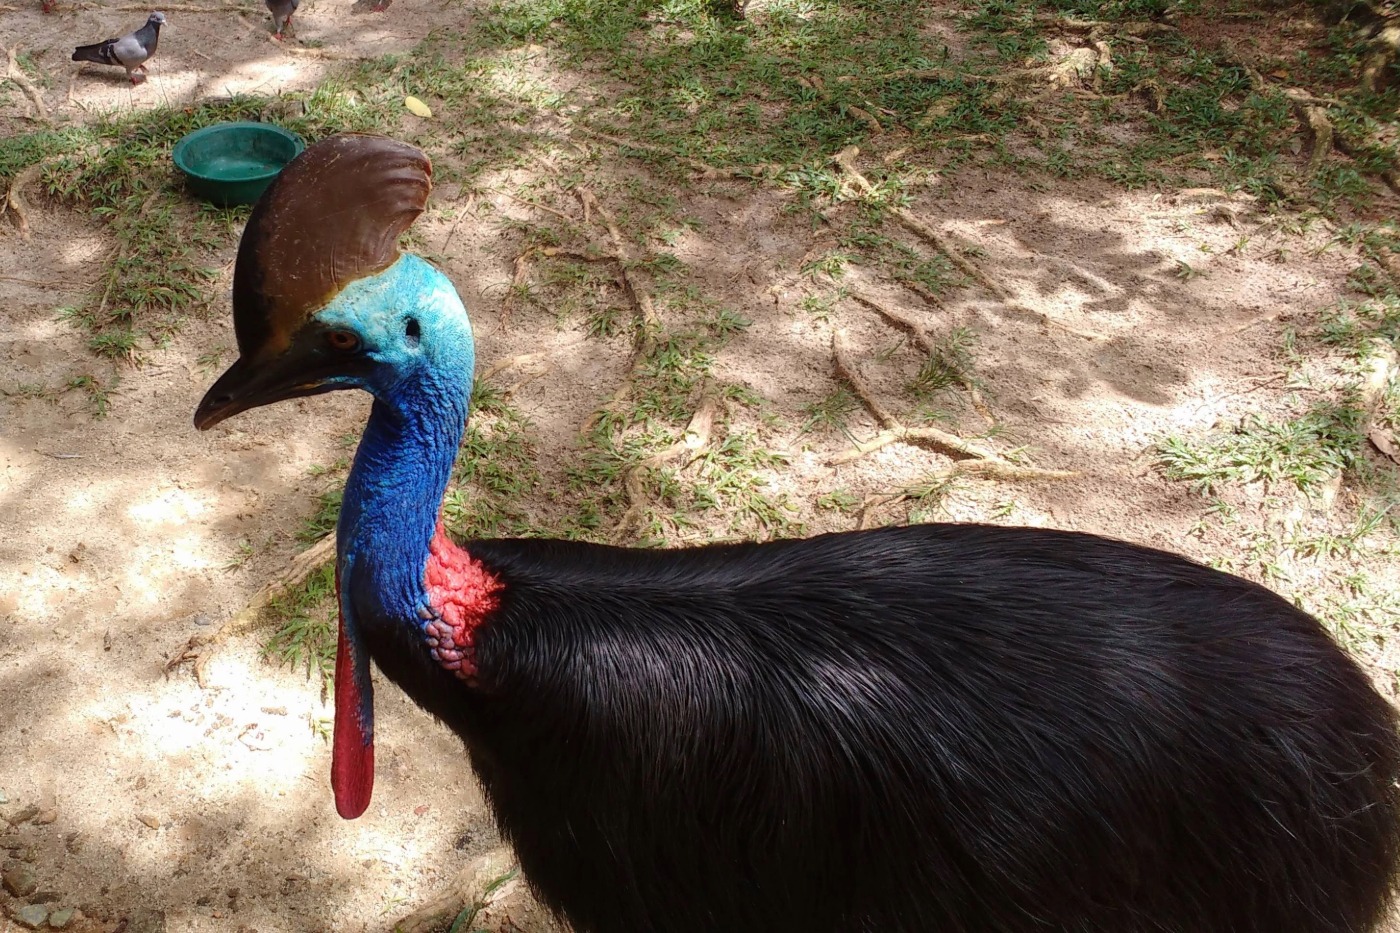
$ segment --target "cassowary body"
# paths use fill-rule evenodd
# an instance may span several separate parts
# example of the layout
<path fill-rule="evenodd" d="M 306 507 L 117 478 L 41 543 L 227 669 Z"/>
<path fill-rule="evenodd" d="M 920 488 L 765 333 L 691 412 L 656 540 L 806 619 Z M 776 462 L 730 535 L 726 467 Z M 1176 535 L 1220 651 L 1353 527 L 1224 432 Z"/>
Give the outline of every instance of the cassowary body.
<path fill-rule="evenodd" d="M 426 165 L 408 146 L 340 136 L 307 150 L 264 196 L 245 232 L 234 289 L 241 359 L 211 389 L 195 418 L 202 428 L 254 405 L 337 388 L 363 387 L 376 398 L 346 489 L 337 542 L 341 610 L 333 783 L 342 815 L 357 816 L 368 806 L 373 763 L 370 661 L 462 737 L 501 826 L 538 894 L 583 933 L 629 931 L 939 931 L 943 933 L 1361 933 L 1375 928 L 1388 905 L 1400 847 L 1400 750 L 1393 711 L 1313 619 L 1263 588 L 1165 553 L 1081 534 L 983 526 L 935 525 L 686 550 L 641 551 L 553 540 L 450 541 L 436 519 L 468 413 L 474 355 L 468 318 L 447 278 L 393 244 L 426 199 Z M 340 239 L 281 270 L 294 220 L 312 204 L 341 204 Z"/>

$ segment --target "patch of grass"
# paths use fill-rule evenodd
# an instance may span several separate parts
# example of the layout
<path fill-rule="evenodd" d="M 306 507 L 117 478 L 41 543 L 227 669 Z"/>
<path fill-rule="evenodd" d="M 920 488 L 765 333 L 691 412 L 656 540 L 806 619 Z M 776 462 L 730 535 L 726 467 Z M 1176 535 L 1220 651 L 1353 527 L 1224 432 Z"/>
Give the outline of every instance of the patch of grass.
<path fill-rule="evenodd" d="M 346 67 L 311 91 L 272 99 L 238 96 L 193 107 L 158 107 L 103 116 L 84 126 L 13 135 L 0 140 L 0 187 L 29 165 L 41 165 L 43 186 L 51 197 L 101 222 L 116 243 L 94 294 L 67 315 L 68 321 L 90 333 L 93 352 L 115 358 L 133 358 L 146 342 L 158 347 L 190 316 L 202 312 L 214 299 L 209 285 L 220 274 L 215 253 L 232 245 L 249 208 L 219 209 L 194 203 L 187 195 L 169 157 L 174 144 L 187 133 L 215 123 L 234 120 L 271 120 L 299 134 L 309 143 L 339 131 L 379 132 L 404 137 L 400 129 L 404 94 L 430 96 L 454 129 L 448 139 L 407 137 L 429 148 L 472 153 L 472 161 L 435 158 L 435 180 L 468 182 L 494 161 L 519 157 L 511 148 L 519 139 L 516 127 L 525 112 L 521 100 L 492 86 L 502 67 L 485 58 L 469 59 L 459 44 L 429 39 L 413 55 L 383 58 Z"/>
<path fill-rule="evenodd" d="M 1364 414 L 1351 403 L 1317 403 L 1296 418 L 1284 421 L 1272 421 L 1253 415 L 1246 417 L 1236 429 L 1199 438 L 1168 437 L 1159 443 L 1156 452 L 1157 463 L 1168 479 L 1188 482 L 1200 494 L 1211 494 L 1227 483 L 1287 482 L 1304 492 L 1311 492 L 1332 477 L 1354 467 L 1363 438 L 1359 431 Z"/>
<path fill-rule="evenodd" d="M 976 336 L 968 327 L 958 327 L 953 329 L 945 339 L 937 343 L 910 385 L 910 390 L 918 397 L 926 399 L 950 387 L 970 385 L 974 383 L 972 350 L 976 342 Z"/>
<path fill-rule="evenodd" d="M 261 652 L 262 658 L 293 668 L 304 668 L 308 677 L 316 674 L 324 696 L 333 679 L 336 630 L 334 579 L 334 565 L 328 564 L 309 577 L 304 584 L 274 601 L 269 610 L 281 620 L 264 642 Z"/>
<path fill-rule="evenodd" d="M 489 902 L 492 895 L 504 885 L 516 877 L 518 873 L 518 869 L 513 868 L 490 881 L 483 889 L 481 894 L 473 903 L 468 905 L 456 916 L 448 929 L 448 933 L 486 933 L 472 927 L 480 913 Z"/>
<path fill-rule="evenodd" d="M 850 390 L 843 387 L 837 389 L 822 399 L 807 404 L 801 409 L 804 419 L 801 429 L 802 435 L 820 429 L 834 429 L 851 438 L 847 425 L 849 417 L 862 408 L 862 403 Z"/>
<path fill-rule="evenodd" d="M 530 536 L 542 533 L 533 523 L 527 507 L 540 481 L 534 447 L 528 436 L 530 425 L 495 388 L 478 380 L 474 385 L 473 402 L 474 412 L 459 452 L 452 480 L 443 502 L 443 517 L 449 529 L 460 537 L 507 536 Z"/>
<path fill-rule="evenodd" d="M 311 516 L 305 519 L 297 535 L 298 540 L 304 543 L 312 543 L 334 532 L 340 511 L 343 497 L 343 484 L 338 484 L 318 495 L 316 507 Z"/>

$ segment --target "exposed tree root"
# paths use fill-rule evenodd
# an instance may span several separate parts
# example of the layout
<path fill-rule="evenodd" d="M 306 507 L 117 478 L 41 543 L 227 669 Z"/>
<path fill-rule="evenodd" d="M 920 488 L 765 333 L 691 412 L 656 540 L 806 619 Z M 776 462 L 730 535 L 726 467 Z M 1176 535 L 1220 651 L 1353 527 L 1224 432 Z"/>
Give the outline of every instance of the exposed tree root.
<path fill-rule="evenodd" d="M 448 928 L 464 911 L 471 913 L 479 912 L 509 896 L 521 882 L 517 877 L 502 883 L 501 879 L 509 877 L 516 868 L 514 853 L 509 847 L 503 846 L 472 861 L 447 892 L 410 914 L 396 921 L 390 929 L 391 933 L 435 933 Z M 467 925 L 465 929 L 476 929 L 475 925 Z"/>
<path fill-rule="evenodd" d="M 531 258 L 538 252 L 534 246 L 528 246 L 514 259 L 514 269 L 511 284 L 502 300 L 499 315 L 499 324 L 502 332 L 508 331 L 510 318 L 515 304 L 519 299 L 525 288 Z"/>
<path fill-rule="evenodd" d="M 30 234 L 29 209 L 23 195 L 23 189 L 38 178 L 42 170 L 42 166 L 37 164 L 24 168 L 13 177 L 7 191 L 4 206 L 13 216 L 13 221 L 22 238 L 28 239 Z"/>
<path fill-rule="evenodd" d="M 26 95 L 30 100 L 35 110 L 35 119 L 45 123 L 51 121 L 41 93 L 24 72 L 17 62 L 18 46 L 12 46 L 8 51 L 8 58 L 6 78 L 17 85 Z"/>
<path fill-rule="evenodd" d="M 1400 55 L 1400 25 L 1392 15 L 1389 19 L 1389 24 L 1381 28 L 1376 34 L 1373 40 L 1374 49 L 1365 62 L 1360 77 L 1360 83 L 1370 94 L 1377 94 L 1385 89 L 1384 75 Z"/>
<path fill-rule="evenodd" d="M 859 292 L 850 291 L 850 297 L 874 311 L 893 324 L 908 332 L 921 351 L 931 357 L 939 352 L 939 348 L 917 322 Z M 975 382 L 964 374 L 958 373 L 958 382 L 967 394 L 974 409 L 988 422 L 994 422 L 995 418 L 986 404 Z"/>
<path fill-rule="evenodd" d="M 904 226 L 947 257 L 957 269 L 999 300 L 1006 307 L 1019 313 L 1033 317 L 1046 326 L 1056 328 L 1086 340 L 1100 341 L 1109 339 L 1102 335 L 1065 324 L 1040 311 L 1026 306 L 1018 301 L 953 247 L 936 231 L 906 208 L 895 207 L 891 210 Z M 853 146 L 843 150 L 834 157 L 835 162 L 864 194 L 871 194 L 876 190 L 855 166 L 854 161 L 860 150 Z"/>
<path fill-rule="evenodd" d="M 947 69 L 927 68 L 905 68 L 881 74 L 875 80 L 882 82 L 905 78 L 944 81 L 964 80 L 985 82 L 992 84 L 1017 83 L 1024 82 L 1026 75 L 1025 70 L 1015 70 L 1005 73 L 993 75 L 970 75 Z"/>
<path fill-rule="evenodd" d="M 533 363 L 546 359 L 556 353 L 575 348 L 584 342 L 584 339 L 578 339 L 549 349 L 518 354 L 495 362 L 481 372 L 477 378 L 487 382 L 499 374 L 518 367 L 526 367 Z"/>
<path fill-rule="evenodd" d="M 1012 481 L 1019 480 L 1039 481 L 1049 479 L 1073 478 L 1078 473 L 1040 470 L 987 460 L 969 459 L 955 462 L 948 468 L 927 476 L 920 481 L 918 488 L 908 487 L 892 493 L 868 495 L 858 508 L 857 531 L 870 527 L 876 509 L 926 497 L 931 489 L 944 486 L 959 476 L 977 475 Z"/>
<path fill-rule="evenodd" d="M 1319 171 L 1334 148 L 1334 132 L 1332 124 L 1324 109 L 1316 104 L 1310 96 L 1296 89 L 1286 89 L 1283 93 L 1289 99 L 1302 122 L 1306 123 L 1312 137 L 1312 148 L 1309 158 L 1307 172 L 1310 177 L 1315 175 Z M 1257 76 L 1257 72 L 1251 78 L 1252 82 Z M 1261 84 L 1263 78 L 1257 78 Z"/>
<path fill-rule="evenodd" d="M 309 58 L 328 60 L 351 61 L 362 61 L 369 60 L 372 56 L 348 54 L 327 49 L 289 45 L 279 42 L 276 47 L 287 54 Z M 269 41 L 276 42 L 269 35 Z"/>
<path fill-rule="evenodd" d="M 1058 29 L 1064 32 L 1085 33 L 1093 40 L 1107 35 L 1128 36 L 1139 38 L 1163 35 L 1175 35 L 1178 31 L 1176 27 L 1168 23 L 1151 21 L 1123 22 L 1088 20 L 1078 20 L 1070 17 L 1051 14 L 1042 14 L 1035 17 L 1036 23 Z"/>
<path fill-rule="evenodd" d="M 569 215 L 548 206 L 527 200 L 511 193 L 507 191 L 501 190 L 500 194 L 525 206 L 551 214 L 559 218 L 572 226 L 578 224 L 578 220 Z"/>
<path fill-rule="evenodd" d="M 611 259 L 615 258 L 620 283 L 634 306 L 638 319 L 638 328 L 628 375 L 614 392 L 607 402 L 592 414 L 583 428 L 589 431 L 606 412 L 616 410 L 630 395 L 635 380 L 642 366 L 655 349 L 656 335 L 660 328 L 660 319 L 655 310 L 641 273 L 636 267 L 636 259 L 630 246 L 621 233 L 613 216 L 597 199 L 590 189 L 580 186 L 576 190 L 587 216 L 596 213 L 608 232 L 613 248 Z"/>
<path fill-rule="evenodd" d="M 837 329 L 832 338 L 833 359 L 838 376 L 847 383 L 884 429 L 868 442 L 855 442 L 852 448 L 829 457 L 827 462 L 832 465 L 847 463 L 894 443 L 903 442 L 932 447 L 969 462 L 967 466 L 953 465 L 951 474 L 972 473 L 1013 480 L 1042 480 L 1070 478 L 1078 474 L 1072 471 L 1048 470 L 1011 463 L 992 450 L 935 427 L 907 427 L 882 405 L 846 355 L 841 332 Z"/>
<path fill-rule="evenodd" d="M 194 675 L 201 688 L 207 686 L 204 673 L 206 665 L 218 647 L 229 639 L 256 629 L 265 624 L 264 612 L 272 603 L 290 590 L 304 583 L 309 577 L 335 558 L 336 552 L 334 533 L 325 536 L 310 548 L 293 557 L 288 566 L 261 587 L 250 602 L 241 610 L 227 619 L 211 635 L 195 635 L 168 661 L 165 668 L 167 672 L 187 662 L 193 662 Z"/>
<path fill-rule="evenodd" d="M 1310 177 L 1316 174 L 1334 149 L 1353 159 L 1360 158 L 1364 144 L 1345 136 L 1335 128 L 1324 108 L 1348 106 L 1336 98 L 1318 97 L 1298 88 L 1279 88 L 1275 85 L 1270 85 L 1248 59 L 1232 47 L 1225 45 L 1221 47 L 1231 61 L 1245 72 L 1254 90 L 1259 93 L 1278 89 L 1289 100 L 1302 123 L 1306 124 L 1313 141 L 1307 170 Z M 1400 193 L 1400 171 L 1392 168 L 1378 172 L 1379 177 L 1393 190 Z M 1400 43 L 1400 25 L 1381 31 L 1386 40 Z"/>
<path fill-rule="evenodd" d="M 680 439 L 661 451 L 633 465 L 623 480 L 628 502 L 627 508 L 610 535 L 614 543 L 620 543 L 631 537 L 640 525 L 647 503 L 645 480 L 647 472 L 679 460 L 683 468 L 708 444 L 716 418 L 722 410 L 722 400 L 707 384 L 702 391 L 700 402 Z"/>

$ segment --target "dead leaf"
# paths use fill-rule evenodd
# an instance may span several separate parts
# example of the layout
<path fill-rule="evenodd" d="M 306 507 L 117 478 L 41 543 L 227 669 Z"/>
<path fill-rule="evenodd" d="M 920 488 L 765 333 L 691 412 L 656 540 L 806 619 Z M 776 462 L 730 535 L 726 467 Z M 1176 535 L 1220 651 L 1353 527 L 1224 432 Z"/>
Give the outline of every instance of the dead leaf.
<path fill-rule="evenodd" d="M 1394 439 L 1390 432 L 1375 427 L 1368 435 L 1370 442 L 1383 454 L 1393 462 L 1400 464 L 1400 451 L 1397 447 Z"/>
<path fill-rule="evenodd" d="M 412 113 L 419 117 L 427 119 L 432 117 L 432 111 L 429 106 L 419 99 L 413 96 L 409 96 L 405 98 L 405 107 Z"/>

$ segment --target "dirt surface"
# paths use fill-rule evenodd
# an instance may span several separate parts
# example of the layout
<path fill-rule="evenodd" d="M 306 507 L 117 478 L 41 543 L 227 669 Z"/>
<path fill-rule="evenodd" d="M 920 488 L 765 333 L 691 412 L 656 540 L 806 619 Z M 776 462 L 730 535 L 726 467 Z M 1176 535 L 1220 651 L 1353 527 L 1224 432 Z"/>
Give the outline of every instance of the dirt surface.
<path fill-rule="evenodd" d="M 81 907 L 80 929 L 318 931 L 378 930 L 447 889 L 455 876 L 499 844 L 456 739 L 390 689 L 377 693 L 378 777 L 374 804 L 360 821 L 341 822 L 331 805 L 326 704 L 308 677 L 261 661 L 257 637 L 237 639 L 210 663 L 208 690 L 164 664 L 183 642 L 237 611 L 299 549 L 293 535 L 325 484 L 307 471 L 343 457 L 368 408 L 365 398 L 335 394 L 252 412 L 203 435 L 190 426 L 195 403 L 233 353 L 226 299 L 137 364 L 99 360 L 56 311 L 90 288 L 111 245 L 92 218 L 42 202 L 30 210 L 31 235 L 0 230 L 0 448 L 0 816 L 39 812 L 3 832 L 52 907 Z M 1096 531 L 1209 559 L 1216 542 L 1192 533 L 1201 501 L 1151 468 L 1149 448 L 1159 438 L 1296 406 L 1279 377 L 1280 334 L 1341 297 L 1356 257 L 1325 233 L 1276 230 L 1248 199 L 1212 193 L 1124 191 L 1101 182 L 1057 183 L 1050 193 L 1023 175 L 970 168 L 922 187 L 911 210 L 964 250 L 1006 291 L 1058 324 L 1048 324 L 970 287 L 936 307 L 854 268 L 845 281 L 939 334 L 963 325 L 977 334 L 976 367 L 1004 449 L 1027 444 L 1037 465 L 1081 474 L 1049 484 L 969 480 L 943 500 L 939 517 Z M 693 219 L 672 252 L 702 276 L 707 295 L 754 322 L 720 352 L 715 377 L 750 388 L 776 420 L 733 407 L 729 418 L 791 457 L 769 477 L 810 531 L 853 527 L 853 516 L 814 507 L 816 496 L 841 487 L 860 497 L 895 490 L 950 462 L 938 451 L 898 443 L 843 467 L 826 461 L 848 444 L 839 432 L 800 434 L 803 406 L 834 391 L 831 340 L 837 326 L 870 386 L 903 415 L 902 391 L 920 358 L 901 332 L 861 305 L 846 300 L 835 322 L 796 310 L 812 286 L 801 265 L 824 248 L 822 231 L 792 215 L 786 195 L 734 181 L 704 181 L 679 194 Z M 67 63 L 71 46 L 134 29 L 142 13 L 88 4 L 41 16 L 36 0 L 0 12 L 4 45 L 21 44 L 52 79 L 43 96 L 56 121 L 236 92 L 270 93 L 312 86 L 336 58 L 408 51 L 434 28 L 460 25 L 473 8 L 399 1 L 386 15 L 310 0 L 295 17 L 298 35 L 319 45 L 294 52 L 273 43 L 260 5 L 216 14 L 172 12 L 147 84 L 131 88 L 116 70 Z M 579 427 L 629 368 L 627 339 L 586 340 L 582 324 L 530 303 L 499 320 L 519 243 L 507 220 L 531 218 L 531 209 L 496 192 L 469 204 L 446 186 L 421 224 L 422 251 L 440 260 L 474 314 L 480 367 L 528 351 L 541 357 L 500 377 L 525 416 L 547 480 L 577 455 Z M 1266 519 L 1327 525 L 1286 494 L 1271 501 L 1241 492 L 1236 504 Z M 81 391 L 23 392 L 23 386 L 61 387 L 88 373 L 117 384 L 100 419 Z M 522 929 L 547 929 L 517 886 L 499 909 Z M 24 127 L 25 100 L 10 86 L 4 109 L 9 130 Z M 965 434 L 987 429 L 970 404 L 955 413 Z M 863 439 L 879 427 L 864 410 L 849 425 Z M 234 252 L 228 247 L 214 292 L 225 296 Z M 1380 648 L 1366 660 L 1383 672 L 1389 656 Z M 1250 250 L 1230 251 L 1246 231 Z"/>

